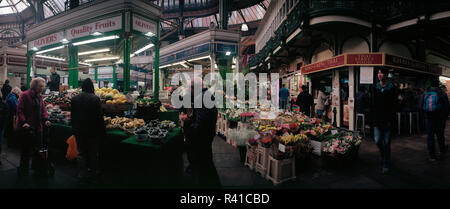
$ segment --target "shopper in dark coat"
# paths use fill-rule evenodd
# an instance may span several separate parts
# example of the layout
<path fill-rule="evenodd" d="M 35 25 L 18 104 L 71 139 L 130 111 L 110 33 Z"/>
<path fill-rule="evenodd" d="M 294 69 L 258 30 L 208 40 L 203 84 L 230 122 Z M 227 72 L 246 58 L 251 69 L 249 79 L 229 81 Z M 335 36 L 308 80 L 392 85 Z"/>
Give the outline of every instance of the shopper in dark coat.
<path fill-rule="evenodd" d="M 375 142 L 379 149 L 381 156 L 383 168 L 383 173 L 387 173 L 389 171 L 390 157 L 391 152 L 390 148 L 391 136 L 393 126 L 393 122 L 395 117 L 395 110 L 398 102 L 397 97 L 398 92 L 395 86 L 390 82 L 386 82 L 387 70 L 380 69 L 377 74 L 379 82 L 375 86 L 372 106 L 374 131 L 374 138 Z"/>
<path fill-rule="evenodd" d="M 436 135 L 440 151 L 441 154 L 445 154 L 449 149 L 445 146 L 445 140 L 444 133 L 446 121 L 448 118 L 450 110 L 449 104 L 449 100 L 447 94 L 439 88 L 439 81 L 436 79 L 431 82 L 431 87 L 427 89 L 422 98 L 423 98 L 420 102 L 420 106 L 426 120 L 427 138 L 427 143 L 429 155 L 429 159 L 432 163 L 438 159 L 435 152 L 435 144 L 434 135 Z M 436 92 L 437 98 L 437 106 L 436 110 L 431 107 L 432 103 L 431 104 L 430 99 L 434 99 L 427 96 Z"/>
<path fill-rule="evenodd" d="M 6 100 L 7 96 L 8 96 L 12 89 L 12 88 L 9 84 L 9 80 L 5 80 L 4 86 L 3 84 L 1 91 L 2 95 L 2 100 Z"/>
<path fill-rule="evenodd" d="M 99 166 L 101 140 L 105 135 L 105 126 L 101 106 L 101 101 L 94 93 L 94 87 L 91 79 L 87 78 L 82 85 L 82 93 L 79 94 L 73 97 L 71 103 L 71 108 L 72 130 L 75 136 L 79 153 L 78 155 L 79 177 L 83 180 L 92 181 L 94 184 L 98 179 L 100 172 L 100 164 Z"/>
<path fill-rule="evenodd" d="M 212 144 L 214 138 L 216 134 L 216 125 L 218 112 L 216 107 L 210 108 L 206 108 L 204 105 L 200 108 L 194 108 L 192 123 L 190 125 L 192 132 L 192 139 L 189 144 L 189 149 L 191 153 L 192 159 L 191 159 L 194 176 L 200 187 L 208 187 L 215 188 L 220 187 L 220 181 L 213 161 Z M 206 88 L 202 90 L 202 94 L 195 96 L 204 96 L 207 90 Z M 212 96 L 213 102 L 215 98 Z"/>
<path fill-rule="evenodd" d="M 7 108 L 4 102 L 2 101 L 0 101 L 0 156 L 2 152 L 2 143 L 4 135 L 5 124 L 7 117 Z M 1 158 L 0 160 L 0 165 L 2 165 Z M 1 93 L 0 96 L 2 96 Z"/>
<path fill-rule="evenodd" d="M 41 94 L 45 87 L 45 80 L 41 78 L 34 78 L 31 82 L 31 88 L 20 95 L 17 111 L 18 117 L 17 127 L 20 127 L 22 135 L 20 144 L 22 148 L 20 164 L 18 171 L 19 176 L 28 175 L 30 157 L 33 157 L 33 161 L 37 158 L 39 149 L 42 145 L 43 141 L 43 129 L 44 123 L 47 127 L 51 125 L 48 119 L 48 114 Z"/>
<path fill-rule="evenodd" d="M 50 91 L 59 91 L 60 82 L 60 78 L 59 74 L 57 74 L 54 68 L 51 68 L 51 74 L 48 81 L 48 84 Z"/>
<path fill-rule="evenodd" d="M 308 89 L 306 85 L 303 85 L 302 87 L 302 91 L 297 97 L 296 101 L 296 105 L 300 107 L 300 111 L 305 114 L 305 115 L 310 116 L 312 106 L 314 103 L 313 95 L 309 94 Z"/>
<path fill-rule="evenodd" d="M 6 102 L 7 114 L 5 130 L 5 137 L 8 138 L 8 146 L 12 145 L 11 144 L 11 141 L 15 139 L 14 135 L 13 125 L 14 121 L 13 119 L 17 112 L 18 102 L 19 95 L 22 93 L 20 89 L 18 87 L 14 87 L 10 94 L 8 96 Z"/>

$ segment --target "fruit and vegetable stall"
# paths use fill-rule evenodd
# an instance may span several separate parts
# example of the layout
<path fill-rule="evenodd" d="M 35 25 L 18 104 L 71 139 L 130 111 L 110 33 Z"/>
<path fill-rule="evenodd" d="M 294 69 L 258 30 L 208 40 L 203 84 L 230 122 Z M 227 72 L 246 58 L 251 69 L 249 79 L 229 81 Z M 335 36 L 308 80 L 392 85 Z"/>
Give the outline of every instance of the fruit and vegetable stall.
<path fill-rule="evenodd" d="M 178 122 L 178 112 L 169 105 L 147 98 L 130 100 L 116 90 L 103 88 L 95 91 L 96 95 L 100 97 L 103 105 L 103 111 L 108 113 L 104 118 L 106 130 L 106 136 L 101 139 L 101 152 L 103 169 L 125 180 L 120 180 L 124 185 L 147 186 L 154 186 L 172 184 L 176 184 L 181 174 L 183 137 Z M 70 117 L 70 102 L 72 97 L 80 92 L 74 93 L 63 92 L 57 95 L 45 95 L 46 108 L 49 114 L 49 119 L 52 123 L 49 133 L 49 146 L 54 157 L 64 161 L 68 145 L 65 141 L 73 135 Z M 129 117 L 123 117 L 123 112 L 138 107 L 142 107 Z M 144 112 L 142 108 L 147 108 Z"/>

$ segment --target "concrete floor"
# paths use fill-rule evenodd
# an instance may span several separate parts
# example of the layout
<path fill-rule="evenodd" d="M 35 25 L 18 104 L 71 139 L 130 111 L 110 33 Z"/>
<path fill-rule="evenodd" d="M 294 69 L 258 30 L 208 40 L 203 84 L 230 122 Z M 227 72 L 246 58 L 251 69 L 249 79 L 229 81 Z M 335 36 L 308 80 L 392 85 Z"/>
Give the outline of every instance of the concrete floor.
<path fill-rule="evenodd" d="M 450 156 L 431 164 L 428 159 L 425 134 L 411 136 L 405 135 L 394 138 L 392 142 L 392 165 L 391 172 L 386 175 L 382 175 L 379 159 L 379 155 L 376 147 L 371 139 L 364 139 L 359 151 L 358 160 L 350 167 L 338 169 L 332 169 L 322 166 L 320 159 L 313 159 L 311 164 L 297 173 L 297 180 L 288 182 L 275 186 L 270 182 L 245 166 L 240 160 L 238 149 L 228 144 L 220 137 L 216 137 L 213 144 L 214 161 L 223 188 L 288 188 L 311 189 L 372 189 L 395 188 L 450 188 Z M 19 164 L 20 157 L 18 149 L 8 148 L 4 143 L 3 153 L 0 157 L 3 164 L 0 167 L 0 189 L 17 188 L 60 188 L 64 189 L 86 187 L 78 185 L 76 175 L 76 164 L 72 162 L 61 161 L 55 162 L 56 173 L 54 177 L 38 181 L 31 175 L 23 180 L 17 177 L 16 168 Z M 446 128 L 446 144 L 450 144 L 450 128 Z M 184 181 L 189 181 L 189 175 L 184 174 Z M 188 163 L 184 155 L 185 168 Z"/>

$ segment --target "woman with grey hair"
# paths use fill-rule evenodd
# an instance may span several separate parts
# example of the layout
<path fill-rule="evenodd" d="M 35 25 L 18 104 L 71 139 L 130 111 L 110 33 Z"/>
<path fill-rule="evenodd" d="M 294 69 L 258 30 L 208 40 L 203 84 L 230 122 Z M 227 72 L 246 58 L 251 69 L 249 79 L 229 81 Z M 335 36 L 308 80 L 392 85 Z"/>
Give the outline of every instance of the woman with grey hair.
<path fill-rule="evenodd" d="M 22 137 L 21 148 L 22 148 L 20 164 L 18 171 L 19 176 L 28 175 L 30 157 L 33 156 L 33 160 L 37 157 L 39 149 L 43 140 L 43 125 L 50 126 L 50 123 L 48 119 L 48 114 L 41 94 L 45 87 L 45 80 L 42 78 L 34 78 L 31 82 L 31 88 L 20 95 L 17 111 L 18 117 L 17 125 L 23 132 L 26 136 Z"/>

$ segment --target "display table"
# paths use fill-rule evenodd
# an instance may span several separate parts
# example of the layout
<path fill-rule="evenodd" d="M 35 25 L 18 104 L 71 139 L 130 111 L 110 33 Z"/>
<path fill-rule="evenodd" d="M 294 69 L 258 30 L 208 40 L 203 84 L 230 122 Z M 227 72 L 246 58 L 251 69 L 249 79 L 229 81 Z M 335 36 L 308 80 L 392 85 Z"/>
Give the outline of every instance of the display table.
<path fill-rule="evenodd" d="M 126 139 L 121 142 L 122 143 L 139 146 L 151 148 L 160 149 L 167 144 L 172 140 L 175 139 L 181 135 L 181 128 L 174 128 L 172 131 L 168 132 L 167 136 L 163 140 L 162 139 L 160 144 L 153 144 L 153 143 L 149 141 L 142 142 L 135 140 L 137 139 L 136 135 L 134 135 Z"/>
<path fill-rule="evenodd" d="M 181 128 L 174 128 L 160 144 L 156 145 L 149 142 L 138 142 L 135 135 L 129 135 L 121 130 L 107 130 L 106 137 L 101 140 L 100 152 L 101 154 L 101 165 L 107 179 L 105 183 L 114 188 L 153 188 L 158 187 L 165 188 L 169 187 L 178 188 L 182 187 L 180 183 L 181 181 L 183 163 L 182 159 L 183 145 L 183 138 Z M 72 130 L 71 126 L 60 124 L 52 124 L 50 131 L 50 150 L 53 154 L 53 158 L 63 159 L 67 150 L 66 140 L 72 135 Z"/>

